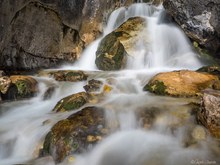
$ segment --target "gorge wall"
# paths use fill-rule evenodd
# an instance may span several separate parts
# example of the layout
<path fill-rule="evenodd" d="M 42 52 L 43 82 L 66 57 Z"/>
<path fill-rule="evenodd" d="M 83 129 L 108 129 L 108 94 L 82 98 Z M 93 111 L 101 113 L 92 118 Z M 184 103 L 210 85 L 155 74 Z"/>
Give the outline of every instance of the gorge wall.
<path fill-rule="evenodd" d="M 1 0 L 0 3 L 0 69 L 9 70 L 32 70 L 40 68 L 45 68 L 54 67 L 65 62 L 73 62 L 78 58 L 84 47 L 100 35 L 102 31 L 102 26 L 109 13 L 118 7 L 131 4 L 133 0 L 109 0 L 105 1 L 99 0 L 62 0 L 58 1 L 54 0 Z"/>

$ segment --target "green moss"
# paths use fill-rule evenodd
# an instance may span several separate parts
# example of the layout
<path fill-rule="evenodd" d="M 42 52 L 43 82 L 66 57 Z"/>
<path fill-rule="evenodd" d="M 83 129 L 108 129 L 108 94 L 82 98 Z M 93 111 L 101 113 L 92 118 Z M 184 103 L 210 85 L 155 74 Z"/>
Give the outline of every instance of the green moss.
<path fill-rule="evenodd" d="M 77 109 L 84 105 L 86 102 L 86 100 L 82 97 L 80 97 L 75 100 L 65 103 L 64 102 L 63 108 L 67 111 L 74 110 L 72 109 Z"/>
<path fill-rule="evenodd" d="M 17 88 L 19 96 L 20 95 L 21 96 L 25 96 L 29 94 L 30 94 L 30 89 L 28 88 L 30 88 L 27 82 L 22 80 L 18 80 L 15 84 Z"/>
<path fill-rule="evenodd" d="M 153 82 L 148 84 L 144 87 L 144 91 L 149 91 L 156 94 L 160 95 L 164 95 L 167 94 L 166 89 L 166 87 L 162 81 L 159 81 L 157 80 Z"/>

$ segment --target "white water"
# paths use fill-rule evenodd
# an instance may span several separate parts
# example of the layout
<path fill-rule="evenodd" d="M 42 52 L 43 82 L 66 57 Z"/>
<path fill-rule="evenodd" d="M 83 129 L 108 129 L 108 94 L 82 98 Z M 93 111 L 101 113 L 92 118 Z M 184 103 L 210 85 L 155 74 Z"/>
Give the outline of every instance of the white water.
<path fill-rule="evenodd" d="M 178 164 L 183 165 L 192 164 L 192 160 L 218 160 L 212 155 L 211 150 L 208 146 L 209 142 L 202 142 L 201 146 L 193 148 L 186 148 L 182 146 L 183 132 L 181 127 L 174 136 L 168 127 L 170 117 L 159 118 L 152 131 L 147 131 L 142 129 L 137 121 L 135 114 L 136 110 L 143 107 L 157 107 L 166 110 L 178 110 L 181 108 L 188 109 L 185 106 L 189 101 L 179 99 L 154 96 L 146 93 L 142 91 L 142 87 L 152 76 L 158 72 L 176 69 L 197 69 L 202 65 L 197 58 L 184 34 L 175 25 L 160 23 L 160 15 L 162 11 L 162 6 L 156 8 L 142 3 L 131 5 L 128 9 L 121 8 L 113 12 L 104 30 L 104 36 L 116 28 L 130 17 L 135 16 L 141 16 L 146 18 L 147 22 L 147 27 L 142 33 L 139 41 L 134 45 L 135 51 L 128 58 L 127 65 L 125 69 L 119 72 L 99 73 L 90 77 L 108 81 L 105 79 L 113 79 L 114 83 L 112 92 L 99 106 L 103 107 L 107 110 L 106 117 L 107 123 L 111 125 L 111 121 L 118 120 L 120 127 L 117 133 L 113 134 L 98 145 L 91 152 L 84 155 L 74 155 L 76 159 L 75 163 L 65 160 L 62 165 L 72 164 L 77 165 L 144 165 L 148 164 L 157 165 L 174 165 Z M 5 103 L 1 105 L 0 128 L 0 165 L 10 165 L 20 163 L 37 158 L 39 148 L 41 148 L 45 136 L 52 126 L 58 121 L 67 117 L 74 112 L 64 113 L 52 113 L 51 111 L 58 101 L 64 97 L 77 92 L 83 91 L 83 85 L 87 82 L 75 83 L 58 83 L 50 79 L 38 78 L 41 91 L 37 97 L 30 100 L 20 101 L 9 103 Z M 80 60 L 72 66 L 65 66 L 61 69 L 70 69 L 97 70 L 95 63 L 95 55 L 98 45 L 102 38 L 101 37 L 86 48 Z M 48 81 L 57 85 L 56 92 L 50 100 L 43 101 L 42 96 L 46 89 L 46 85 Z M 54 164 L 53 160 L 45 158 L 34 164 Z M 146 37 L 148 42 L 146 43 Z"/>

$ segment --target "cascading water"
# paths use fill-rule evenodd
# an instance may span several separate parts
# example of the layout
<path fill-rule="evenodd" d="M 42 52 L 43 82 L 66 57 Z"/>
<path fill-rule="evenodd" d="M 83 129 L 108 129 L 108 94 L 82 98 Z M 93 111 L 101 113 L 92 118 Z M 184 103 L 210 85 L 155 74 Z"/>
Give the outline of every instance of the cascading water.
<path fill-rule="evenodd" d="M 204 141 L 199 147 L 191 148 L 185 148 L 182 143 L 185 126 L 173 132 L 169 127 L 171 117 L 168 112 L 179 111 L 184 112 L 189 110 L 187 104 L 190 99 L 183 99 L 155 96 L 142 91 L 143 84 L 149 80 L 155 73 L 169 70 L 180 69 L 195 69 L 200 67 L 201 65 L 183 33 L 174 25 L 170 23 L 166 23 L 162 20 L 163 6 L 156 7 L 143 3 L 134 4 L 127 8 L 122 7 L 116 10 L 112 13 L 104 30 L 103 36 L 95 41 L 86 48 L 78 62 L 71 66 L 65 66 L 61 69 L 66 69 L 97 70 L 95 63 L 95 53 L 99 43 L 103 37 L 112 31 L 129 18 L 136 16 L 140 16 L 145 18 L 147 23 L 145 29 L 141 32 L 139 41 L 134 46 L 133 52 L 128 57 L 126 68 L 119 72 L 98 72 L 89 77 L 103 80 L 112 79 L 116 82 L 111 93 L 99 106 L 105 108 L 107 112 L 106 117 L 107 124 L 111 125 L 113 121 L 118 121 L 119 125 L 119 130 L 105 139 L 92 150 L 88 153 L 80 155 L 74 155 L 76 162 L 71 162 L 68 158 L 61 163 L 63 165 L 114 165 L 178 165 L 196 164 L 196 160 L 215 160 L 211 162 L 217 164 L 217 158 L 212 153 L 211 144 Z M 36 158 L 45 136 L 52 126 L 58 121 L 67 117 L 74 112 L 62 113 L 52 113 L 51 111 L 58 101 L 64 97 L 77 92 L 83 91 L 83 86 L 87 82 L 73 83 L 58 83 L 51 79 L 37 78 L 40 83 L 40 87 L 41 91 L 36 98 L 26 101 L 18 101 L 11 103 L 5 103 L 1 105 L 0 128 L 0 165 L 9 165 L 21 163 Z M 137 120 L 135 113 L 137 110 L 144 107 L 164 110 L 161 116 L 156 117 L 153 129 L 150 131 L 143 130 Z M 49 81 L 56 84 L 56 92 L 50 100 L 43 100 L 42 98 L 45 91 L 45 84 Z M 51 165 L 55 163 L 50 159 L 41 159 L 37 164 Z M 186 125 L 187 128 L 192 125 Z"/>

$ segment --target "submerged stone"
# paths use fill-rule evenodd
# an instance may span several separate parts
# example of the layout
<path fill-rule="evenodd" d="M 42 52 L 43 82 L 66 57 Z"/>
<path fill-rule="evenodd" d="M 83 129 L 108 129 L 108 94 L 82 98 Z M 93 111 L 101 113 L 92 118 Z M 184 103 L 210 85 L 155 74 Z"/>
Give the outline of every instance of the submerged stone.
<path fill-rule="evenodd" d="M 179 70 L 181 71 L 176 71 L 160 73 L 155 76 L 145 85 L 144 90 L 145 91 L 149 91 L 156 94 L 163 95 L 169 95 L 173 96 L 186 97 L 197 96 L 201 94 L 202 90 L 206 89 L 207 88 L 218 88 L 219 86 L 219 79 L 217 76 L 206 73 L 202 73 L 186 70 Z"/>
<path fill-rule="evenodd" d="M 105 134 L 102 130 L 105 126 L 104 112 L 103 109 L 98 108 L 94 107 L 87 107 L 65 119 L 60 121 L 52 127 L 51 131 L 48 133 L 45 139 L 43 150 L 43 155 L 52 155 L 55 161 L 58 162 L 62 161 L 67 156 L 71 154 L 82 153 L 89 149 L 90 148 L 95 144 L 100 141 Z"/>
<path fill-rule="evenodd" d="M 53 110 L 53 111 L 58 112 L 62 112 L 69 111 L 77 109 L 81 107 L 88 102 L 88 94 L 84 92 L 79 92 L 81 93 L 77 93 L 66 97 L 60 100 L 56 105 Z"/>

